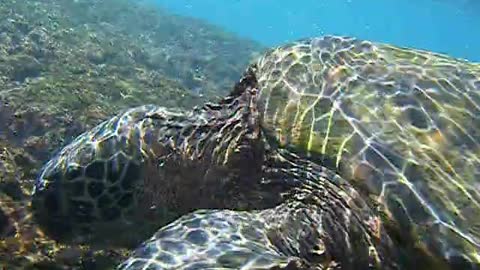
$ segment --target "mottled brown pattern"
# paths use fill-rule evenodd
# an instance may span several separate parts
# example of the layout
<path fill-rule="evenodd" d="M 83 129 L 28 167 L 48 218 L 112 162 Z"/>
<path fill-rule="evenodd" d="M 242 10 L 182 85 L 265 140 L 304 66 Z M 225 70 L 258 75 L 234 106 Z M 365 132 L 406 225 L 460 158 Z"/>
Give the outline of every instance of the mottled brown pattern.
<path fill-rule="evenodd" d="M 326 164 L 358 188 L 362 195 L 375 201 L 378 206 L 373 208 L 386 217 L 383 221 L 389 229 L 396 230 L 400 237 L 416 242 L 432 256 L 448 257 L 453 256 L 463 256 L 475 262 L 480 263 L 480 193 L 478 188 L 480 179 L 480 89 L 476 83 L 480 80 L 480 65 L 429 52 L 341 37 L 324 37 L 305 40 L 274 49 L 256 63 L 256 72 L 261 90 L 259 99 L 265 127 L 272 136 L 276 136 L 282 147 L 292 148 L 313 157 L 319 156 L 332 161 Z"/>
<path fill-rule="evenodd" d="M 328 36 L 303 40 L 272 49 L 252 64 L 230 94 L 217 103 L 209 103 L 189 111 L 174 110 L 156 106 L 145 106 L 129 109 L 78 137 L 47 164 L 37 182 L 34 196 L 38 219 L 71 221 L 67 227 L 80 235 L 100 233 L 99 224 L 107 231 L 111 228 L 121 229 L 120 223 L 141 224 L 145 219 L 134 220 L 135 213 L 145 213 L 146 206 L 160 214 L 152 223 L 162 224 L 175 216 L 183 216 L 165 226 L 136 250 L 119 269 L 188 269 L 195 268 L 248 269 L 475 269 L 480 267 L 479 243 L 480 205 L 478 186 L 480 126 L 478 105 L 480 69 L 478 65 L 432 53 L 343 37 Z M 100 194 L 111 193 L 112 186 L 122 196 L 132 194 L 134 198 L 128 205 L 117 199 L 104 207 L 100 197 L 86 192 L 85 186 L 101 182 Z M 113 217 L 111 207 L 120 212 Z"/>

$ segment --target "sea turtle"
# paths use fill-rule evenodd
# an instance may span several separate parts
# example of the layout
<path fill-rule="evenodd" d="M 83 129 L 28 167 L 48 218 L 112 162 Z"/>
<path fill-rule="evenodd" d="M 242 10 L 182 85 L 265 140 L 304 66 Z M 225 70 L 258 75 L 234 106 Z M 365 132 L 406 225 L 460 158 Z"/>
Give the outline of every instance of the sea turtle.
<path fill-rule="evenodd" d="M 130 109 L 80 136 L 46 164 L 36 184 L 33 203 L 37 219 L 47 227 L 71 231 L 90 229 L 91 233 L 129 229 L 124 234 L 139 235 L 141 230 L 122 227 L 148 220 L 159 226 L 175 220 L 162 228 L 133 252 L 118 269 L 457 269 L 480 269 L 480 65 L 440 54 L 347 37 L 325 36 L 300 40 L 271 49 L 252 64 L 230 94 L 216 103 L 210 103 L 187 112 L 150 105 Z"/>

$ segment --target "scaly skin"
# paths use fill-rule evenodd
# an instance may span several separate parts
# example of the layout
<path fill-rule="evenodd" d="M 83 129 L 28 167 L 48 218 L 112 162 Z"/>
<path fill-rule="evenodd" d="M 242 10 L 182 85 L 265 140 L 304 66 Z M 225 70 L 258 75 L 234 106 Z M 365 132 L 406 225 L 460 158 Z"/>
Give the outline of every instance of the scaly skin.
<path fill-rule="evenodd" d="M 183 216 L 162 229 L 136 251 L 119 269 L 413 269 L 475 269 L 480 267 L 478 233 L 480 211 L 478 187 L 479 143 L 478 98 L 480 94 L 480 70 L 477 65 L 426 52 L 404 49 L 347 38 L 326 37 L 304 40 L 273 49 L 253 64 L 231 94 L 216 104 L 208 104 L 191 112 L 180 112 L 152 106 L 133 109 L 82 135 L 47 164 L 37 184 L 35 194 L 38 220 L 71 221 L 65 228 L 80 235 L 100 233 L 116 230 L 121 232 L 136 231 L 132 224 L 162 225 Z M 119 194 L 115 204 L 117 215 L 111 215 L 112 204 L 104 207 L 101 201 L 106 192 Z M 101 181 L 100 196 L 90 192 L 88 185 Z M 81 173 L 73 176 L 67 169 L 73 165 L 81 168 Z M 131 204 L 121 204 L 125 194 L 132 194 Z M 80 199 L 97 207 L 78 207 Z M 136 173 L 124 178 L 119 172 L 129 173 L 132 167 Z M 128 157 L 127 161 L 117 162 L 118 154 Z M 46 222 L 46 228 L 56 226 L 54 222 Z M 74 181 L 81 183 L 79 193 Z"/>
<path fill-rule="evenodd" d="M 267 150 L 261 178 L 266 183 L 293 187 L 283 195 L 284 202 L 273 208 L 263 210 L 247 211 L 215 210 L 200 210 L 184 216 L 162 229 L 135 251 L 131 257 L 118 268 L 124 270 L 149 269 L 337 269 L 398 269 L 399 252 L 382 229 L 375 226 L 375 217 L 351 186 L 332 172 L 305 159 L 287 152 L 271 152 Z"/>
<path fill-rule="evenodd" d="M 263 186 L 258 180 L 263 150 L 259 140 L 259 129 L 256 119 L 251 118 L 245 95 L 225 99 L 222 104 L 208 104 L 191 112 L 185 113 L 154 106 L 144 106 L 131 109 L 107 121 L 80 136 L 63 150 L 44 167 L 35 188 L 33 205 L 39 221 L 52 229 L 59 238 L 65 238 L 69 235 L 93 236 L 108 233 L 116 234 L 141 224 L 147 233 L 194 209 L 209 208 L 251 209 L 274 206 L 280 199 L 279 192 Z M 136 235 L 134 241 L 142 240 L 142 235 Z"/>
<path fill-rule="evenodd" d="M 197 209 L 228 209 L 242 211 L 232 215 L 239 218 L 238 225 L 247 227 L 244 246 L 256 245 L 256 236 L 247 235 L 248 228 L 268 234 L 268 240 L 276 255 L 267 265 L 279 267 L 293 263 L 299 267 L 327 266 L 342 263 L 344 267 L 370 264 L 381 265 L 384 257 L 392 258 L 389 239 L 386 235 L 380 235 L 367 223 L 376 218 L 348 184 L 331 172 L 316 164 L 287 152 L 281 153 L 275 150 L 263 136 L 258 124 L 258 115 L 255 107 L 257 92 L 255 79 L 247 75 L 232 94 L 217 104 L 208 104 L 191 112 L 182 113 L 151 106 L 132 109 L 84 134 L 64 149 L 46 165 L 37 183 L 34 203 L 37 217 L 47 229 L 58 234 L 60 228 L 73 235 L 102 237 L 109 241 L 118 237 L 118 233 L 128 234 L 129 230 L 141 231 L 138 226 L 147 224 L 164 224 L 179 216 Z M 102 207 L 101 198 L 114 186 L 119 187 L 118 201 L 120 216 L 108 216 L 107 207 Z M 133 163 L 137 173 L 126 177 L 108 177 L 112 167 L 127 174 Z M 224 259 L 238 261 L 243 255 L 235 252 L 217 261 L 212 256 L 210 263 L 220 268 Z M 103 195 L 92 196 L 88 187 L 92 182 L 101 182 L 105 188 L 97 192 Z M 216 215 L 223 215 L 223 210 L 216 212 L 194 213 L 198 217 L 204 217 L 207 222 Z M 89 174 L 89 167 L 99 161 L 107 166 L 107 171 L 95 168 L 96 175 Z M 79 174 L 68 173 L 67 168 L 73 164 L 86 170 Z M 77 194 L 71 183 L 80 181 L 87 189 Z M 120 154 L 131 157 L 128 162 L 108 161 Z M 92 211 L 78 207 L 79 202 L 87 202 L 95 206 Z M 125 206 L 121 204 L 125 194 L 132 194 L 131 204 Z M 181 266 L 186 268 L 193 260 L 188 257 L 181 260 Z M 135 242 L 146 236 L 142 233 L 135 233 Z M 181 233 L 183 218 L 176 229 Z M 226 228 L 228 236 L 235 228 Z M 164 216 L 168 211 L 176 211 L 170 216 Z M 153 214 L 146 211 L 155 205 Z M 112 139 L 116 144 L 108 146 Z M 250 215 L 242 210 L 253 211 Z M 336 244 L 341 241 L 348 246 Z M 257 223 L 249 224 L 257 218 Z M 246 259 L 245 265 L 252 262 Z M 265 247 L 258 245 L 259 250 Z"/>

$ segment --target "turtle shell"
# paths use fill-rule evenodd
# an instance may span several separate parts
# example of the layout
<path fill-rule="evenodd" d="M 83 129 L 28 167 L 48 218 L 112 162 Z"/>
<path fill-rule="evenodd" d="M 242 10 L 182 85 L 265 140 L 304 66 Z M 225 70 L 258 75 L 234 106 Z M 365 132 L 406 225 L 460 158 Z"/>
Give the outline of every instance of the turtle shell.
<path fill-rule="evenodd" d="M 382 218 L 383 225 L 401 241 L 407 239 L 433 258 L 451 261 L 480 263 L 480 65 L 430 52 L 342 37 L 327 37 L 307 39 L 272 49 L 253 65 L 259 88 L 259 108 L 265 133 L 281 148 L 288 148 L 320 161 L 353 184 Z"/>

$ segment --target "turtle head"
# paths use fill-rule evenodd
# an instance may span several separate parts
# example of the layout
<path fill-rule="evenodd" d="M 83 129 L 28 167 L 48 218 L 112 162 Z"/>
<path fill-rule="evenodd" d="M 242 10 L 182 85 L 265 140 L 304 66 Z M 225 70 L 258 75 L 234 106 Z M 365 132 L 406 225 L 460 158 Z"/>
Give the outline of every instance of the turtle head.
<path fill-rule="evenodd" d="M 240 83 L 231 95 L 215 104 L 207 104 L 187 112 L 154 106 L 144 106 L 131 109 L 110 119 L 81 135 L 63 149 L 44 166 L 36 182 L 33 198 L 33 209 L 38 221 L 49 232 L 62 237 L 74 235 L 99 235 L 104 238 L 106 233 L 112 233 L 117 237 L 133 226 L 136 231 L 152 232 L 160 226 L 192 210 L 203 208 L 218 208 L 245 209 L 258 208 L 273 193 L 267 190 L 262 191 L 259 183 L 261 167 L 264 151 L 253 100 L 255 90 Z M 147 236 L 138 234 L 135 239 L 140 240 Z M 147 228 L 139 230 L 139 224 Z M 276 197 L 269 206 L 276 202 Z"/>
<path fill-rule="evenodd" d="M 137 215 L 147 160 L 150 158 L 149 146 L 153 146 L 155 126 L 156 121 L 147 117 L 154 113 L 167 116 L 180 115 L 155 106 L 143 106 L 128 110 L 100 124 L 94 128 L 82 134 L 56 154 L 41 170 L 34 187 L 32 205 L 34 215 L 38 222 L 45 231 L 55 238 L 65 240 L 70 240 L 72 236 L 81 236 L 83 241 L 85 236 L 92 236 L 109 232 L 116 233 L 135 223 L 133 219 Z M 107 230 L 100 230 L 103 224 Z"/>

